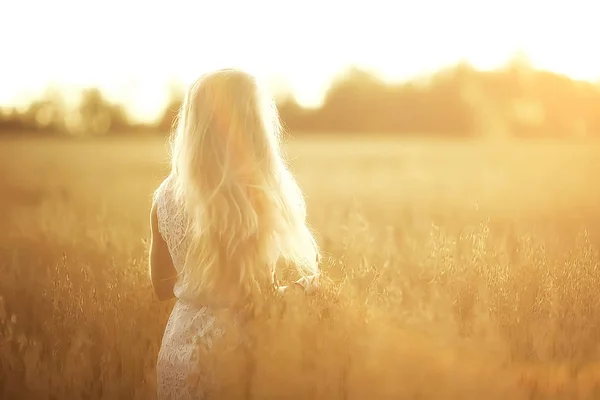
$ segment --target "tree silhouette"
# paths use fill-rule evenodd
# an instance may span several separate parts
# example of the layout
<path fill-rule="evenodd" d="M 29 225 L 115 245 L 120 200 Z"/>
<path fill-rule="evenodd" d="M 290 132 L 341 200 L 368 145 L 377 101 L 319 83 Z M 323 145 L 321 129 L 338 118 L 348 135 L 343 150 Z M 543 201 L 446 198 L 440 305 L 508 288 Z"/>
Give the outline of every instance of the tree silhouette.
<path fill-rule="evenodd" d="M 424 81 L 388 84 L 370 72 L 356 68 L 349 68 L 332 83 L 320 108 L 306 109 L 300 106 L 290 93 L 281 93 L 277 100 L 281 118 L 287 130 L 293 134 L 328 132 L 342 134 L 359 134 L 381 133 L 399 135 L 441 136 L 452 137 L 554 137 L 559 138 L 600 136 L 600 86 L 591 83 L 576 81 L 562 75 L 534 69 L 523 54 L 517 54 L 501 68 L 491 71 L 479 71 L 464 62 L 437 72 Z M 50 89 L 23 111 L 12 109 L 0 110 L 0 132 L 41 132 L 86 135 L 122 134 L 145 131 L 165 134 L 171 131 L 184 95 L 184 87 L 176 82 L 171 82 L 170 99 L 160 119 L 153 125 L 135 124 L 128 119 L 124 109 L 107 101 L 97 88 L 86 89 L 82 94 L 80 104 L 74 109 L 67 109 L 59 91 Z"/>

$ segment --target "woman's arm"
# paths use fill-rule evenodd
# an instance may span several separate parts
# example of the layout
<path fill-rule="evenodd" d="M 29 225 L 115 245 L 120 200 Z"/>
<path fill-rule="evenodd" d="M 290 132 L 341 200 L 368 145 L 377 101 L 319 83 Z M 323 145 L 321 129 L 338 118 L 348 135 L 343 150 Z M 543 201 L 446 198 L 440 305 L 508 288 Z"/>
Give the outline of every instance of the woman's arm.
<path fill-rule="evenodd" d="M 317 254 L 316 259 L 317 268 L 318 272 L 314 275 L 303 277 L 299 279 L 289 286 L 278 286 L 278 293 L 283 294 L 291 288 L 303 290 L 306 294 L 312 294 L 316 292 L 320 284 L 319 280 L 320 276 L 320 270 L 319 266 L 321 259 L 320 254 Z"/>
<path fill-rule="evenodd" d="M 294 283 L 294 285 L 296 285 L 302 288 L 307 294 L 311 294 L 315 293 L 318 289 L 319 285 L 319 275 L 312 275 L 310 276 L 301 278 Z"/>
<path fill-rule="evenodd" d="M 150 252 L 149 263 L 150 275 L 153 287 L 158 299 L 162 301 L 170 299 L 174 297 L 173 289 L 177 278 L 177 272 L 175 268 L 166 243 L 160 234 L 158 228 L 158 218 L 155 204 L 153 203 L 151 211 L 151 231 Z"/>

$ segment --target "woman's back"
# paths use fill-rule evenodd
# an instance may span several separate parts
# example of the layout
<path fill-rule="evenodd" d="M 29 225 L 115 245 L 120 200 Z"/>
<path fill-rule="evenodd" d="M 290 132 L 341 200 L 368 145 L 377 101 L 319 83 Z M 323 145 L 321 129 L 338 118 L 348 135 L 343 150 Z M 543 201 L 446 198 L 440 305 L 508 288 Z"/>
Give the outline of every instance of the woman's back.
<path fill-rule="evenodd" d="M 197 307 L 209 307 L 212 311 L 233 308 L 237 298 L 235 289 L 215 291 L 209 293 L 198 291 L 190 277 L 193 273 L 193 269 L 202 268 L 194 257 L 194 252 L 189 253 L 190 242 L 189 238 L 191 234 L 188 223 L 189 219 L 184 204 L 175 197 L 173 182 L 173 176 L 169 175 L 161 184 L 155 193 L 154 199 L 156 208 L 158 224 L 158 231 L 166 244 L 178 276 L 173 287 L 173 295 L 180 302 Z M 186 262 L 190 262 L 191 274 L 186 271 Z"/>
<path fill-rule="evenodd" d="M 154 287 L 160 299 L 176 296 L 177 300 L 165 330 L 157 366 L 159 400 L 198 398 L 217 385 L 212 377 L 210 363 L 214 339 L 224 332 L 237 332 L 238 322 L 279 287 L 274 279 L 277 265 L 295 266 L 296 271 L 303 277 L 318 274 L 318 247 L 306 223 L 306 209 L 302 193 L 287 167 L 281 153 L 281 128 L 277 111 L 271 98 L 264 93 L 253 77 L 243 72 L 229 69 L 212 72 L 198 79 L 189 87 L 180 110 L 171 143 L 171 173 L 156 191 L 151 216 L 152 230 L 151 273 Z M 235 333 L 236 341 L 241 341 L 244 335 Z"/>

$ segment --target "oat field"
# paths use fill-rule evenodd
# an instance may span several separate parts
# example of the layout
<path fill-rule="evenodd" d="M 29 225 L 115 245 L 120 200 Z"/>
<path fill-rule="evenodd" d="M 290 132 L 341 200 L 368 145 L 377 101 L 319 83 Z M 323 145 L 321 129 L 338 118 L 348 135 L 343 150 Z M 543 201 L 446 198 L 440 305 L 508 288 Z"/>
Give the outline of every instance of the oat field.
<path fill-rule="evenodd" d="M 315 297 L 290 300 L 263 322 L 254 361 L 249 399 L 600 399 L 600 144 L 445 142 L 319 139 L 291 139 L 287 145 L 290 162 L 307 197 L 309 217 L 324 253 L 323 267 L 332 282 Z M 147 272 L 147 241 L 151 193 L 168 171 L 163 139 L 120 139 L 81 141 L 38 139 L 2 139 L 0 143 L 0 399 L 155 399 L 155 361 L 172 302 L 160 303 L 154 298 Z"/>

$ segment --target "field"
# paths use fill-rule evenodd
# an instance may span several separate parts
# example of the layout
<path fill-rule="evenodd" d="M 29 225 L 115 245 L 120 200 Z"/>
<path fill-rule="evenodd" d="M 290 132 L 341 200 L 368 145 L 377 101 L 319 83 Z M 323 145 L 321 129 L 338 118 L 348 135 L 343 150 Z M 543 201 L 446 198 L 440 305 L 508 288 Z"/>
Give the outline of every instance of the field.
<path fill-rule="evenodd" d="M 257 356 L 251 398 L 382 399 L 600 399 L 600 255 L 600 144 L 380 141 L 298 139 L 287 143 L 292 167 L 306 194 L 310 220 L 325 255 L 323 267 L 334 282 L 314 298 L 298 299 L 263 327 L 265 340 Z M 172 304 L 155 300 L 147 273 L 148 216 L 152 191 L 168 171 L 162 139 L 86 141 L 4 139 L 0 144 L 0 399 L 155 399 L 155 362 L 163 329 Z"/>

